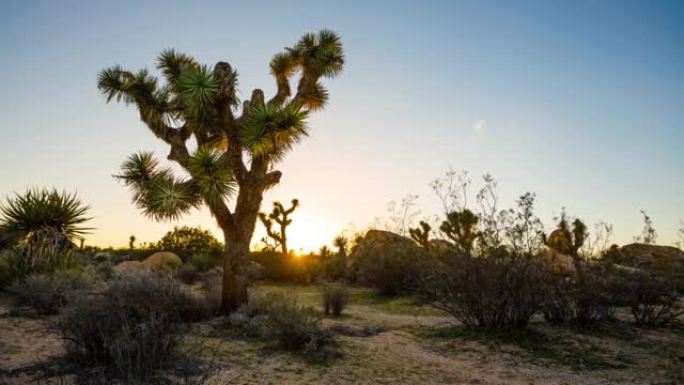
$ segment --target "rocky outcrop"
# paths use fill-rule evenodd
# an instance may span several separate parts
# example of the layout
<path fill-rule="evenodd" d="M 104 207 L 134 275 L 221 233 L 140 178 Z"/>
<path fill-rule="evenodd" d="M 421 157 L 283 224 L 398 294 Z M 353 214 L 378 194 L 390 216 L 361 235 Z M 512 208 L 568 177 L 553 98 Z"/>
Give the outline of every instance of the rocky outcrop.
<path fill-rule="evenodd" d="M 117 272 L 141 272 L 148 271 L 151 269 L 146 265 L 139 261 L 125 261 L 116 265 L 113 269 Z"/>
<path fill-rule="evenodd" d="M 170 275 L 178 269 L 183 263 L 180 257 L 174 253 L 170 252 L 157 252 L 145 259 L 142 263 L 149 268 L 167 275 Z"/>
<path fill-rule="evenodd" d="M 639 268 L 676 271 L 684 272 L 684 251 L 672 246 L 651 245 L 638 243 L 634 243 L 619 247 L 613 247 L 607 253 L 606 258 L 618 264 Z"/>
<path fill-rule="evenodd" d="M 545 268 L 551 270 L 551 272 L 563 275 L 574 275 L 576 272 L 575 264 L 573 258 L 569 255 L 560 252 L 551 248 L 547 248 L 534 257 L 533 261 L 540 264 Z"/>
<path fill-rule="evenodd" d="M 428 251 L 435 256 L 441 256 L 446 255 L 455 251 L 456 247 L 450 242 L 446 240 L 442 239 L 433 239 L 429 241 L 429 247 Z"/>

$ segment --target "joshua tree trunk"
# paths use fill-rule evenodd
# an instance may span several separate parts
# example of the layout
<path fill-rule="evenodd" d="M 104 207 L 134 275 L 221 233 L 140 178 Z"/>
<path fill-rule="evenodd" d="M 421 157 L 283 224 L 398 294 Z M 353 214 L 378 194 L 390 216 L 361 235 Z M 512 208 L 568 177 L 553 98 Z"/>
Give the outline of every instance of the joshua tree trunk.
<path fill-rule="evenodd" d="M 248 267 L 250 254 L 250 245 L 263 195 L 264 190 L 277 182 L 280 178 L 280 171 L 267 173 L 265 168 L 260 166 L 259 162 L 255 162 L 251 171 L 242 181 L 233 215 L 225 220 L 220 214 L 221 208 L 214 212 L 214 208 L 210 206 L 224 233 L 225 244 L 224 257 L 224 264 L 221 311 L 227 312 L 234 311 L 241 305 L 247 302 Z"/>

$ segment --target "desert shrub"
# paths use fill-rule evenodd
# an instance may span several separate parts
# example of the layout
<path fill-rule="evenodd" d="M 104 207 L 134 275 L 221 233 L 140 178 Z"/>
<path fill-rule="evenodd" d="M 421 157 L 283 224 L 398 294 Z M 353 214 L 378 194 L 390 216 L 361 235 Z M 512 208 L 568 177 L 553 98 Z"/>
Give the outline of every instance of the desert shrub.
<path fill-rule="evenodd" d="M 182 266 L 175 272 L 174 277 L 180 281 L 186 284 L 192 284 L 198 279 L 199 275 L 197 268 L 193 265 L 187 264 Z"/>
<path fill-rule="evenodd" d="M 263 278 L 274 281 L 285 281 L 299 283 L 309 283 L 313 281 L 320 275 L 321 265 L 319 256 L 312 254 L 297 256 L 291 254 L 285 255 L 278 252 L 265 250 L 251 253 L 251 259 L 263 267 L 262 272 Z"/>
<path fill-rule="evenodd" d="M 189 258 L 187 263 L 191 266 L 194 267 L 197 272 L 205 272 L 209 270 L 212 266 L 212 261 L 209 254 L 194 254 Z"/>
<path fill-rule="evenodd" d="M 566 275 L 544 269 L 544 297 L 542 303 L 542 312 L 547 321 L 558 324 L 570 322 L 580 326 L 587 326 L 597 322 L 616 320 L 615 309 L 624 302 L 624 295 L 622 287 L 623 279 L 620 273 L 611 269 L 607 265 L 582 262 L 578 271 L 573 274 Z"/>
<path fill-rule="evenodd" d="M 655 274 L 642 271 L 637 271 L 628 275 L 625 281 L 626 302 L 629 304 L 633 316 L 636 322 L 643 325 L 656 326 L 664 326 L 676 320 L 680 315 L 684 314 L 684 306 L 679 300 L 679 294 L 674 283 L 666 277 L 655 275 Z"/>
<path fill-rule="evenodd" d="M 542 286 L 539 272 L 527 256 L 514 255 L 501 251 L 478 257 L 458 253 L 448 256 L 435 265 L 432 274 L 422 282 L 421 291 L 436 308 L 444 310 L 466 326 L 493 328 L 512 328 L 525 326 L 540 307 Z"/>
<path fill-rule="evenodd" d="M 210 257 L 220 255 L 223 247 L 219 241 L 206 229 L 184 226 L 182 227 L 176 227 L 171 231 L 167 232 L 154 246 L 154 248 L 161 250 L 174 252 L 186 261 L 193 256 L 199 254 L 204 254 Z"/>
<path fill-rule="evenodd" d="M 322 326 L 320 318 L 313 308 L 298 306 L 294 300 L 277 294 L 268 294 L 251 298 L 248 305 L 231 314 L 230 319 L 231 325 L 238 327 L 250 335 L 256 335 L 275 342 L 278 347 L 285 350 L 302 354 L 307 360 L 314 361 L 324 360 L 337 354 L 337 344 L 332 334 Z"/>
<path fill-rule="evenodd" d="M 102 368 L 107 375 L 127 383 L 154 376 L 158 369 L 168 363 L 181 336 L 183 322 L 201 320 L 206 303 L 185 291 L 170 279 L 149 273 L 117 274 L 101 292 L 81 296 L 75 300 L 65 313 L 58 325 L 70 360 L 79 368 L 84 369 L 93 367 Z"/>
<path fill-rule="evenodd" d="M 428 274 L 430 264 L 432 263 L 431 258 L 428 254 L 422 251 L 418 251 L 414 253 L 410 250 L 395 250 L 391 252 L 365 255 L 356 259 L 353 266 L 358 282 L 376 288 L 381 295 L 392 296 L 404 292 L 415 290 L 424 276 Z"/>
<path fill-rule="evenodd" d="M 13 305 L 16 309 L 22 306 L 29 306 L 39 314 L 43 315 L 56 314 L 62 309 L 77 292 L 85 290 L 91 287 L 93 283 L 92 273 L 77 271 L 63 271 L 52 274 L 31 275 L 23 280 L 12 285 L 9 290 L 13 295 Z"/>
<path fill-rule="evenodd" d="M 108 261 L 98 263 L 95 268 L 95 272 L 97 276 L 103 280 L 107 280 L 111 279 L 114 274 L 114 267 L 112 263 Z"/>
<path fill-rule="evenodd" d="M 327 283 L 322 286 L 322 295 L 325 314 L 331 314 L 335 316 L 339 316 L 348 303 L 349 299 L 349 290 L 344 286 L 340 284 L 331 283 Z"/>

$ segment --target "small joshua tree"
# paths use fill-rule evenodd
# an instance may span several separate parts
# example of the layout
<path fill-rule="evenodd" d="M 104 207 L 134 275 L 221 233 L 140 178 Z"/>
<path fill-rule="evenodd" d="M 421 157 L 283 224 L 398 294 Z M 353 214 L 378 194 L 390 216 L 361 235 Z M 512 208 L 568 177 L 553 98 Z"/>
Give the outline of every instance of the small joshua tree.
<path fill-rule="evenodd" d="M 243 101 L 240 108 L 237 71 L 227 62 L 218 62 L 213 68 L 201 64 L 192 57 L 170 49 L 162 52 L 156 64 L 165 79 L 164 84 L 144 69 L 135 73 L 116 66 L 103 70 L 98 77 L 98 87 L 109 101 L 113 100 L 136 106 L 143 122 L 154 135 L 169 146 L 170 151 L 167 157 L 185 171 L 183 176 L 174 175 L 171 169 L 161 167 L 150 152 L 133 154 L 123 165 L 119 178 L 133 191 L 133 202 L 147 215 L 156 220 L 175 220 L 195 208 L 206 205 L 224 234 L 225 242 L 222 296 L 222 310 L 228 313 L 247 301 L 247 269 L 251 241 L 264 192 L 279 183 L 282 173 L 274 168 L 293 147 L 308 135 L 307 119 L 310 113 L 322 109 L 328 100 L 328 93 L 320 79 L 335 77 L 343 71 L 344 59 L 341 40 L 333 31 L 323 30 L 304 35 L 296 44 L 273 56 L 269 66 L 277 87 L 274 97 L 266 100 L 262 90 L 254 89 L 249 100 Z M 298 82 L 294 96 L 289 82 L 297 74 Z M 192 138 L 197 144 L 197 150 L 192 153 L 186 144 Z"/>
<path fill-rule="evenodd" d="M 543 241 L 548 247 L 559 252 L 572 256 L 576 261 L 579 257 L 579 251 L 583 246 L 588 235 L 586 226 L 580 219 L 575 219 L 572 224 L 572 228 L 568 225 L 568 221 L 564 210 L 563 209 L 556 230 L 552 231 L 549 236 L 543 235 Z"/>
<path fill-rule="evenodd" d="M 480 234 L 478 230 L 479 217 L 467 208 L 459 211 L 453 211 L 447 214 L 447 219 L 441 223 L 440 229 L 448 238 L 452 240 L 457 247 L 467 254 L 471 254 L 472 252 L 475 241 L 479 238 Z"/>
<path fill-rule="evenodd" d="M 135 243 L 136 239 L 135 235 L 131 235 L 129 238 L 129 249 L 132 250 L 135 248 Z"/>
<path fill-rule="evenodd" d="M 419 222 L 420 227 L 414 228 L 409 229 L 409 233 L 412 239 L 422 247 L 427 250 L 429 249 L 429 237 L 431 230 L 431 226 L 427 223 L 423 221 Z"/>
<path fill-rule="evenodd" d="M 654 227 L 653 228 L 653 223 L 651 217 L 643 210 L 640 211 L 643 217 L 644 225 L 642 232 L 642 235 L 635 237 L 635 241 L 640 241 L 648 245 L 655 244 L 657 237 L 657 233 Z"/>
<path fill-rule="evenodd" d="M 293 222 L 289 217 L 299 205 L 299 202 L 296 198 L 291 201 L 292 206 L 286 210 L 282 203 L 277 201 L 273 203 L 273 211 L 269 214 L 259 213 L 259 218 L 266 230 L 268 236 L 274 240 L 281 248 L 283 255 L 287 255 L 289 251 L 287 244 L 286 228 Z M 280 227 L 280 231 L 274 231 L 273 226 L 274 222 Z"/>

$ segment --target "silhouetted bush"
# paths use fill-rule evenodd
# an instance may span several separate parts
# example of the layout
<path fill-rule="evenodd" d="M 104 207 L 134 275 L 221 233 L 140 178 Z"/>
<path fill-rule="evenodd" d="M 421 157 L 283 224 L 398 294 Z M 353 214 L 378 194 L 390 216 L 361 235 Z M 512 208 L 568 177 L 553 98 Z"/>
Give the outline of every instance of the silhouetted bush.
<path fill-rule="evenodd" d="M 380 294 L 390 296 L 409 291 L 415 290 L 422 279 L 429 274 L 432 258 L 427 252 L 415 245 L 413 241 L 405 239 L 412 247 L 404 248 L 405 244 L 398 244 L 394 247 L 388 247 L 363 244 L 359 249 L 363 248 L 363 251 L 353 255 L 352 269 L 357 281 L 362 284 L 376 288 Z"/>
<path fill-rule="evenodd" d="M 679 294 L 676 288 L 676 284 L 665 277 L 642 271 L 637 271 L 628 275 L 625 281 L 626 297 L 635 321 L 640 324 L 652 326 L 664 326 L 676 320 L 680 315 L 684 314 L 684 306 L 679 299 Z"/>
<path fill-rule="evenodd" d="M 89 271 L 61 271 L 50 274 L 39 275 L 35 274 L 27 277 L 22 281 L 14 284 L 8 289 L 13 295 L 13 305 L 16 309 L 22 306 L 29 306 L 39 314 L 43 315 L 56 314 L 63 308 L 76 293 L 90 288 L 94 282 L 93 273 Z"/>
<path fill-rule="evenodd" d="M 186 292 L 171 280 L 149 273 L 116 274 L 108 285 L 100 292 L 79 297 L 68 309 L 59 323 L 59 327 L 69 358 L 77 367 L 85 370 L 94 367 L 102 368 L 107 375 L 127 383 L 155 376 L 156 371 L 168 363 L 179 340 L 183 322 L 194 321 L 205 318 L 211 314 L 206 302 Z"/>
<path fill-rule="evenodd" d="M 325 283 L 322 287 L 322 295 L 325 314 L 331 314 L 335 316 L 339 316 L 348 303 L 349 299 L 349 291 L 344 285 L 333 283 Z"/>
<path fill-rule="evenodd" d="M 292 254 L 284 255 L 281 253 L 273 251 L 260 251 L 251 253 L 251 259 L 263 267 L 263 278 L 268 280 L 277 281 L 283 281 L 306 284 L 312 282 L 320 275 L 321 265 L 319 256 L 312 254 L 297 256 Z"/>
<path fill-rule="evenodd" d="M 197 268 L 193 265 L 186 264 L 182 266 L 175 272 L 174 277 L 180 281 L 186 284 L 191 284 L 195 282 L 199 278 L 199 274 Z"/>
<path fill-rule="evenodd" d="M 478 257 L 470 256 L 466 254 L 452 254 L 436 264 L 431 275 L 424 280 L 421 286 L 421 291 L 436 308 L 444 310 L 466 326 L 493 328 L 524 327 L 540 308 L 542 289 L 539 272 L 527 256 L 512 255 L 501 251 Z"/>

